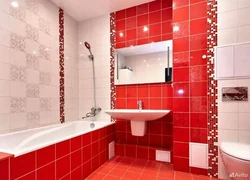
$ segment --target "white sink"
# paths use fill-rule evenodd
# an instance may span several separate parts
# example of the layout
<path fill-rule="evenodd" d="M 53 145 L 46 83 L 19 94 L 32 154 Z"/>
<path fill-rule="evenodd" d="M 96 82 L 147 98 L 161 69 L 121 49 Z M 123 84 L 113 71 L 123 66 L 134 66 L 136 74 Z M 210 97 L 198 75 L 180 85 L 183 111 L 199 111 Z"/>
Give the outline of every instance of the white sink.
<path fill-rule="evenodd" d="M 137 136 L 144 136 L 146 132 L 146 129 L 147 125 L 146 121 L 149 121 L 156 120 L 164 116 L 170 112 L 170 110 L 148 110 L 130 109 L 115 109 L 111 110 L 105 110 L 105 114 L 106 113 L 110 115 L 114 118 L 128 120 L 132 121 L 131 122 L 131 127 L 132 135 Z"/>

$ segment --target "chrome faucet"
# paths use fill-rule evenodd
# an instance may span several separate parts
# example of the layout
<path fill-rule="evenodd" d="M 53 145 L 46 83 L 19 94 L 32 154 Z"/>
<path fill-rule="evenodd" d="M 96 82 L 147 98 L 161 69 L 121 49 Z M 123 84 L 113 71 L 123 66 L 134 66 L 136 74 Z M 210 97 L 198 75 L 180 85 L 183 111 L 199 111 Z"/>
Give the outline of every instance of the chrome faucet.
<path fill-rule="evenodd" d="M 143 101 L 139 100 L 137 102 L 139 110 L 142 110 L 142 102 Z"/>

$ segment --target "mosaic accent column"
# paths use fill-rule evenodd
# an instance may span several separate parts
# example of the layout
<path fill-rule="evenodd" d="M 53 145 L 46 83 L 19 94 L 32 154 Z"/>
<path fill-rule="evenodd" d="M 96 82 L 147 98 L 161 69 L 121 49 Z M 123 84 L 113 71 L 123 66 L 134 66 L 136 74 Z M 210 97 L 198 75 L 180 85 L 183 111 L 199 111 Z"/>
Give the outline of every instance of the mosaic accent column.
<path fill-rule="evenodd" d="M 207 40 L 208 52 L 207 50 L 208 58 L 208 112 L 208 138 L 209 158 L 208 156 L 209 164 L 208 175 L 212 177 L 218 177 L 218 145 L 217 147 L 218 141 L 218 115 L 217 94 L 217 81 L 215 80 L 214 63 L 215 58 L 214 57 L 214 47 L 217 46 L 217 0 L 209 0 L 207 1 L 208 17 L 208 36 Z"/>
<path fill-rule="evenodd" d="M 115 13 L 111 13 L 110 16 L 110 40 L 111 44 L 110 49 L 110 80 L 111 100 L 111 109 L 115 109 L 116 94 L 115 81 L 115 54 L 114 50 L 116 41 L 115 32 Z M 111 121 L 113 122 L 116 120 L 113 118 L 111 118 Z"/>
<path fill-rule="evenodd" d="M 64 81 L 65 83 L 64 77 L 65 73 L 64 75 L 64 13 L 63 9 L 60 8 L 59 11 L 59 63 L 60 73 L 59 71 L 60 79 L 60 86 L 59 84 L 60 90 L 60 122 L 63 123 L 65 122 L 65 90 Z"/>

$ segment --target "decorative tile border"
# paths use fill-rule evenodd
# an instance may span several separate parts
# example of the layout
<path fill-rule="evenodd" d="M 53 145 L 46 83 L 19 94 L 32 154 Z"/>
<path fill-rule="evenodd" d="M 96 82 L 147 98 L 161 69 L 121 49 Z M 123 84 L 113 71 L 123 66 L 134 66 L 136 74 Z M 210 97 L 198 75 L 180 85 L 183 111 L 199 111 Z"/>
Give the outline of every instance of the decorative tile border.
<path fill-rule="evenodd" d="M 110 81 L 111 99 L 111 109 L 115 109 L 116 95 L 115 81 L 114 77 L 115 78 L 114 74 L 115 72 L 115 54 L 114 50 L 116 41 L 115 32 L 115 26 L 116 28 L 115 21 L 115 13 L 111 13 L 110 16 L 110 40 L 111 44 L 110 51 Z M 113 122 L 116 120 L 113 118 L 111 118 L 111 121 Z"/>
<path fill-rule="evenodd" d="M 208 32 L 207 43 L 208 51 L 207 49 L 208 67 L 208 143 L 209 155 L 208 160 L 209 164 L 208 175 L 211 177 L 218 177 L 218 145 L 217 147 L 218 139 L 218 115 L 217 94 L 217 81 L 215 80 L 214 63 L 214 47 L 217 46 L 217 0 L 209 0 L 207 1 L 208 23 Z"/>
<path fill-rule="evenodd" d="M 60 77 L 60 122 L 63 123 L 65 122 L 65 86 L 64 81 L 65 83 L 64 77 L 65 73 L 64 75 L 64 13 L 63 9 L 60 8 L 59 11 L 59 59 Z"/>

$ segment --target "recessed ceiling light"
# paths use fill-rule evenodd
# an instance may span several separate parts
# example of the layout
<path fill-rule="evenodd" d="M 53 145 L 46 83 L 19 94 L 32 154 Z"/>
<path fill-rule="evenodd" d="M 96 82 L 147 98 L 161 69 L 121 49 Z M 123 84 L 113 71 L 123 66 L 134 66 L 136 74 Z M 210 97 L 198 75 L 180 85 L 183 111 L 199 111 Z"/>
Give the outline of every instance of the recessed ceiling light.
<path fill-rule="evenodd" d="M 80 45 L 82 45 L 82 42 L 79 42 Z"/>
<path fill-rule="evenodd" d="M 36 54 L 36 51 L 33 51 L 33 54 Z"/>
<path fill-rule="evenodd" d="M 44 49 L 47 51 L 50 49 L 48 48 Z"/>
<path fill-rule="evenodd" d="M 11 3 L 11 7 L 12 6 L 16 8 L 19 6 L 18 2 L 14 1 L 12 1 Z"/>

